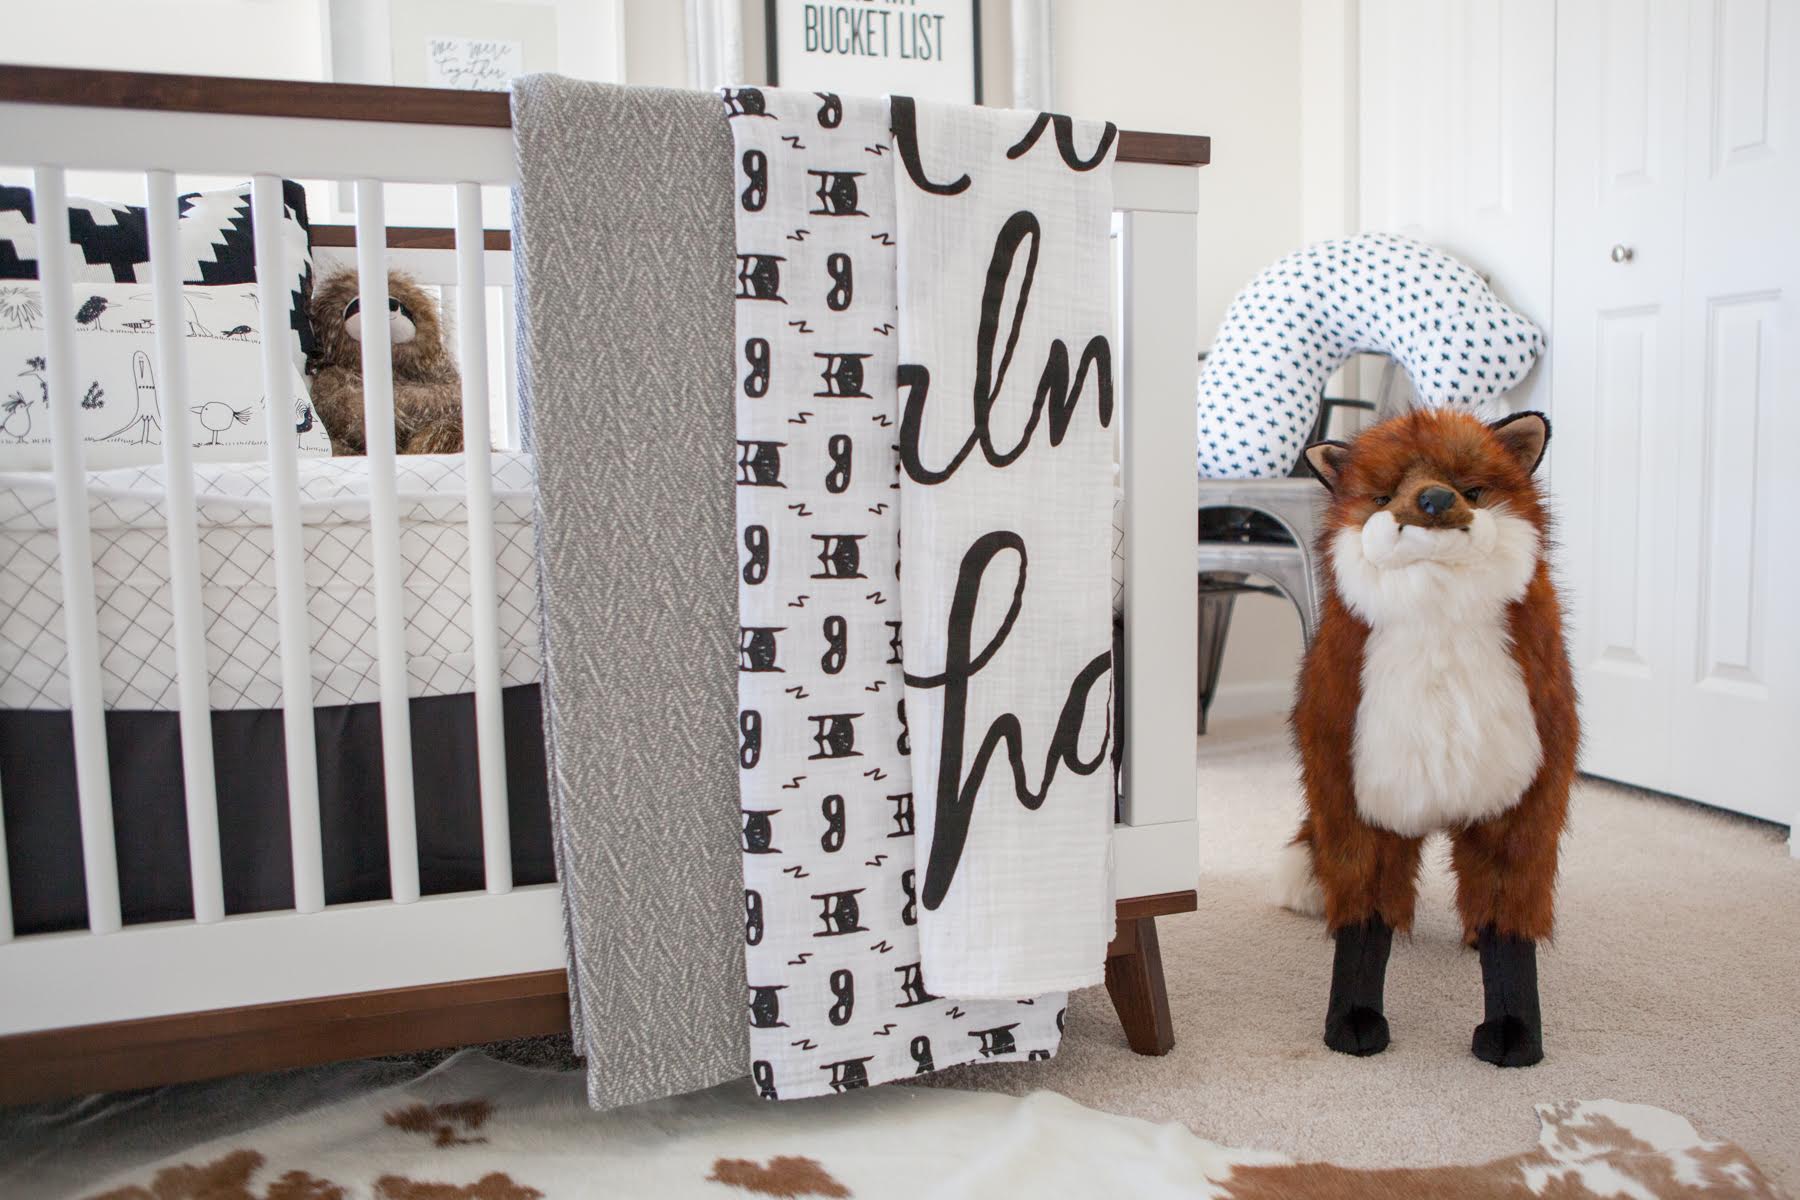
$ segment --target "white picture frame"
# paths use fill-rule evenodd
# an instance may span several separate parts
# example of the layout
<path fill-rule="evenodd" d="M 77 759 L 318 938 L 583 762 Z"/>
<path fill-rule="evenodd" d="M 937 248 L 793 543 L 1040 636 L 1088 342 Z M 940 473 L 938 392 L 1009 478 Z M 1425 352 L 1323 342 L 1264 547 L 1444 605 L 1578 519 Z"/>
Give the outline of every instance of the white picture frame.
<path fill-rule="evenodd" d="M 922 99 L 971 104 L 982 103 L 981 0 L 934 0 L 925 6 L 904 0 L 871 0 L 851 6 L 816 0 L 765 0 L 767 73 L 770 85 L 863 95 L 902 94 Z"/>

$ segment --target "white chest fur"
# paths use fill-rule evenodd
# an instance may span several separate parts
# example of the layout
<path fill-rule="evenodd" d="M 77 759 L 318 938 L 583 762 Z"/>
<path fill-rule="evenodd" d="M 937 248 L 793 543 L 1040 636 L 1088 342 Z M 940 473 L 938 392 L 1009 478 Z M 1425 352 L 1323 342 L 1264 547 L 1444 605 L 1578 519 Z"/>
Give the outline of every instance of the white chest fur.
<path fill-rule="evenodd" d="M 1472 531 L 1395 530 L 1388 514 L 1376 514 L 1363 529 L 1342 531 L 1333 545 L 1333 567 L 1340 594 L 1372 630 L 1365 644 L 1353 753 L 1357 808 L 1370 823 L 1410 837 L 1482 820 L 1515 805 L 1539 769 L 1542 751 L 1522 674 L 1512 655 L 1506 623 L 1506 607 L 1521 595 L 1537 563 L 1537 534 L 1527 522 L 1482 509 Z"/>

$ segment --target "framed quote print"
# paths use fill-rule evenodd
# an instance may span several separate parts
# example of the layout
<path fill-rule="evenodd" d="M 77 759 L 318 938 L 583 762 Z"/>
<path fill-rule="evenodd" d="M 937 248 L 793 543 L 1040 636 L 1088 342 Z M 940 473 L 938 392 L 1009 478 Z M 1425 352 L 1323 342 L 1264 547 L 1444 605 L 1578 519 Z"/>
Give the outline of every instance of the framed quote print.
<path fill-rule="evenodd" d="M 981 103 L 980 0 L 767 0 L 767 71 L 770 85 L 863 95 L 900 94 L 916 98 L 965 103 Z"/>

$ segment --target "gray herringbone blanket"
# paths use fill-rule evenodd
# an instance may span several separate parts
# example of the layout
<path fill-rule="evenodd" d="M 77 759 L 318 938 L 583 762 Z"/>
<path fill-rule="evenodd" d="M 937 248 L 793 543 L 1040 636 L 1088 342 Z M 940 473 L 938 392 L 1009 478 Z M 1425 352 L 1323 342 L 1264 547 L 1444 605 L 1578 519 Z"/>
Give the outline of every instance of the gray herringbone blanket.
<path fill-rule="evenodd" d="M 728 455 L 734 439 L 732 140 L 712 94 L 587 83 L 533 74 L 513 84 L 512 115 L 521 187 L 514 197 L 521 392 L 529 443 L 536 453 L 546 729 L 577 1049 L 588 1057 L 590 1103 L 606 1108 L 704 1087 L 744 1074 L 747 1056 L 738 824 L 734 490 Z"/>

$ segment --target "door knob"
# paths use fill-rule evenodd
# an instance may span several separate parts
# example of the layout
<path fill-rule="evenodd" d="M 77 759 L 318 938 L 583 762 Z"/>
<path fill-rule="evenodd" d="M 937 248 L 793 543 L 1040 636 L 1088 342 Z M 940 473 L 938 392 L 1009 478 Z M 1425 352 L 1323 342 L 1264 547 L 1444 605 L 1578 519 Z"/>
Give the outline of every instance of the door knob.
<path fill-rule="evenodd" d="M 1621 244 L 1616 244 L 1611 247 L 1610 256 L 1611 261 L 1615 263 L 1625 263 L 1631 261 L 1634 256 L 1634 248 Z"/>

